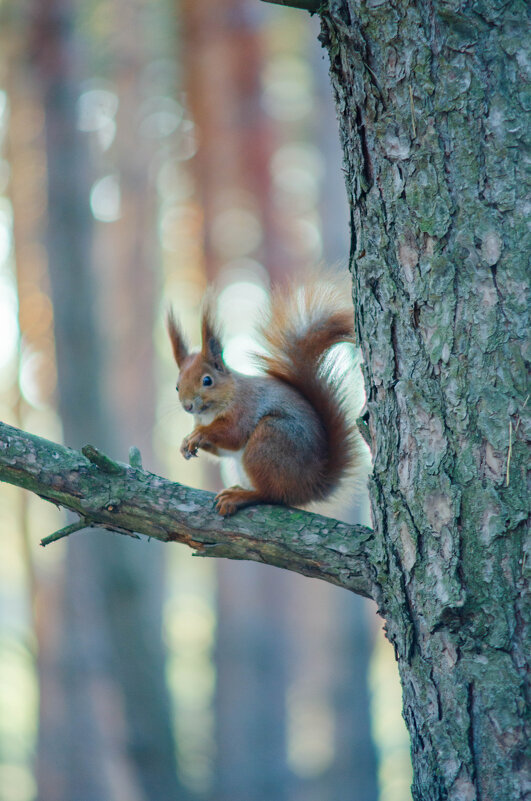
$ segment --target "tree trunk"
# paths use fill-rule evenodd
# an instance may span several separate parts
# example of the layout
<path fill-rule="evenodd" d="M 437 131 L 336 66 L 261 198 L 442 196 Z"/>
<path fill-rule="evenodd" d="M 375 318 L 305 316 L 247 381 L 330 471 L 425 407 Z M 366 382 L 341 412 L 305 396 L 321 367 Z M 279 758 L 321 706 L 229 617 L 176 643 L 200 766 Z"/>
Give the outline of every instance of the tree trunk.
<path fill-rule="evenodd" d="M 73 36 L 72 10 L 69 3 L 52 1 L 34 5 L 29 41 L 33 67 L 38 72 L 45 124 L 47 190 L 46 249 L 54 311 L 54 333 L 58 376 L 59 406 L 65 439 L 73 444 L 105 439 L 106 417 L 98 380 L 101 364 L 101 353 L 90 300 L 94 295 L 90 264 L 92 227 L 87 193 L 89 168 L 87 156 L 76 128 L 77 83 L 73 75 L 77 70 L 77 62 L 68 46 Z M 40 800 L 74 798 L 84 801 L 110 798 L 109 779 L 115 754 L 110 745 L 109 729 L 103 728 L 98 699 L 108 691 L 107 674 L 102 680 L 101 654 L 108 654 L 100 593 L 95 587 L 95 542 L 86 541 L 77 549 L 68 548 L 64 571 L 53 594 L 43 597 L 54 620 L 54 629 L 41 625 L 39 631 L 40 722 L 36 773 Z M 84 738 L 76 736 L 80 728 Z"/>
<path fill-rule="evenodd" d="M 116 117 L 116 134 L 111 153 L 120 187 L 120 217 L 110 225 L 100 224 L 96 236 L 94 268 L 98 276 L 106 355 L 103 377 L 116 451 L 125 457 L 132 441 L 141 449 L 145 465 L 157 465 L 152 446 L 152 429 L 155 416 L 155 357 L 152 334 L 157 292 L 157 250 L 154 188 L 149 176 L 158 147 L 142 133 L 142 115 L 145 111 L 145 76 L 155 56 L 153 37 L 145 34 L 145 27 L 154 21 L 147 1 L 114 0 L 108 4 L 113 21 L 109 38 L 103 41 L 113 54 L 110 76 L 119 101 Z M 165 558 L 159 543 L 146 543 L 144 548 L 130 549 L 124 538 L 112 543 L 108 538 L 98 545 L 100 557 L 99 568 L 113 652 L 113 674 L 122 691 L 125 723 L 125 747 L 147 801 L 163 798 L 184 800 L 190 797 L 178 778 L 169 696 L 165 677 L 166 655 L 162 640 Z M 157 40 L 157 58 L 161 55 Z"/>
<path fill-rule="evenodd" d="M 374 465 L 371 485 L 373 518 L 380 544 L 378 559 L 380 604 L 398 660 L 404 695 L 404 714 L 411 735 L 415 798 L 424 801 L 525 798 L 525 749 L 530 739 L 525 727 L 526 622 L 523 542 L 526 511 L 524 488 L 524 409 L 526 402 L 523 346 L 527 323 L 524 301 L 524 180 L 521 148 L 526 132 L 524 113 L 530 102 L 524 86 L 523 32 L 527 18 L 524 2 L 457 4 L 439 2 L 424 4 L 332 1 L 323 13 L 321 41 L 328 48 L 345 157 L 346 184 L 351 206 L 351 254 L 358 338 L 364 354 Z"/>
<path fill-rule="evenodd" d="M 42 687 L 54 687 L 55 716 L 46 692 L 40 693 L 44 724 L 39 731 L 38 785 L 40 798 L 108 801 L 122 792 L 133 801 L 180 795 L 164 679 L 164 664 L 161 637 L 160 559 L 152 548 L 123 553 L 95 537 L 68 549 L 64 582 L 57 611 L 60 646 L 52 653 L 48 643 L 41 643 L 40 660 Z M 48 0 L 35 6 L 32 34 L 32 57 L 37 69 L 45 116 L 48 191 L 47 252 L 53 301 L 60 412 L 65 439 L 71 443 L 112 442 L 114 451 L 121 437 L 129 440 L 128 425 L 138 431 L 138 421 L 130 422 L 130 413 L 111 414 L 105 374 L 104 339 L 95 310 L 100 300 L 92 259 L 93 227 L 89 202 L 90 162 L 87 144 L 77 129 L 77 103 L 83 71 L 78 54 L 75 5 L 67 0 Z M 144 314 L 136 317 L 134 333 L 127 337 L 123 347 L 132 349 L 118 364 L 129 365 L 136 359 L 137 373 L 149 390 L 154 381 L 146 381 L 151 331 L 152 294 L 143 293 Z M 125 398 L 135 397 L 145 430 L 153 416 L 152 399 L 132 390 L 125 366 L 114 371 L 119 373 Z M 127 276 L 119 273 L 124 285 L 141 291 L 137 268 Z M 133 309 L 132 291 L 113 292 L 115 314 L 117 299 L 126 294 Z M 123 230 L 129 221 L 128 206 L 121 228 L 124 247 L 129 243 Z M 135 235 L 141 236 L 141 226 L 134 224 Z M 126 315 L 118 313 L 117 320 L 123 324 Z M 123 47 L 117 47 L 119 57 L 124 58 Z M 84 737 L 76 736 L 81 727 Z"/>
<path fill-rule="evenodd" d="M 216 781 L 212 798 L 216 801 L 245 801 L 250 798 L 261 801 L 289 799 L 289 775 L 285 754 L 285 700 L 288 682 L 287 663 L 286 586 L 287 575 L 282 571 L 271 571 L 257 564 L 238 565 L 224 560 L 218 567 L 218 604 L 220 611 L 217 624 L 216 649 L 217 686 L 216 691 L 216 728 L 217 742 Z M 273 591 L 276 586 L 278 590 L 276 599 Z"/>

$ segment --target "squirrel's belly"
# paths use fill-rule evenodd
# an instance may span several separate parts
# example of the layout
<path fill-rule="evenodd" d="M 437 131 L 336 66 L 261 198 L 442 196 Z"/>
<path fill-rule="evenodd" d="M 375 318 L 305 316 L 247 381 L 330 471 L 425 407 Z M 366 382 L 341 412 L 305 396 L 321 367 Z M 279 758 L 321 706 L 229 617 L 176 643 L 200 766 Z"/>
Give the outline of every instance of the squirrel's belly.
<path fill-rule="evenodd" d="M 218 448 L 218 455 L 224 459 L 227 465 L 230 481 L 237 484 L 246 489 L 253 489 L 253 486 L 243 465 L 243 458 L 244 448 L 241 448 L 239 451 L 229 450 Z"/>

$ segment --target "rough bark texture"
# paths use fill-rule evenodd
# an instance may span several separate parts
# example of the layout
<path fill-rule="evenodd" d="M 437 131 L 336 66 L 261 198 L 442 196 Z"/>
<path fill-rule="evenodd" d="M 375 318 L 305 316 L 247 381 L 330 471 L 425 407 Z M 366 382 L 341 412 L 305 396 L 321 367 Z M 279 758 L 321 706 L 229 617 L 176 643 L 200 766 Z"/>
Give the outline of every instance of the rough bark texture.
<path fill-rule="evenodd" d="M 388 621 L 388 636 L 395 646 L 404 692 L 404 714 L 411 735 L 415 798 L 424 801 L 448 799 L 524 799 L 530 787 L 526 783 L 526 636 L 530 610 L 524 604 L 529 568 L 523 553 L 527 507 L 525 491 L 525 340 L 528 322 L 525 308 L 525 193 L 522 146 L 528 133 L 524 113 L 531 106 L 524 73 L 527 63 L 524 47 L 527 11 L 524 2 L 433 2 L 422 4 L 332 0 L 322 15 L 322 41 L 328 50 L 345 157 L 346 179 L 352 213 L 352 263 L 358 336 L 364 355 L 374 459 L 372 506 L 378 546 L 375 565 L 383 592 L 380 609 Z"/>
<path fill-rule="evenodd" d="M 376 592 L 371 565 L 372 530 L 360 525 L 349 525 L 316 514 L 283 507 L 260 506 L 240 512 L 236 517 L 224 519 L 214 511 L 212 493 L 191 489 L 135 467 L 116 463 L 92 448 L 83 449 L 90 459 L 78 452 L 0 423 L 0 480 L 20 486 L 76 513 L 90 526 L 95 525 L 129 535 L 138 532 L 165 542 L 181 542 L 195 549 L 198 555 L 252 560 L 292 570 L 307 576 L 317 577 L 371 598 Z"/>

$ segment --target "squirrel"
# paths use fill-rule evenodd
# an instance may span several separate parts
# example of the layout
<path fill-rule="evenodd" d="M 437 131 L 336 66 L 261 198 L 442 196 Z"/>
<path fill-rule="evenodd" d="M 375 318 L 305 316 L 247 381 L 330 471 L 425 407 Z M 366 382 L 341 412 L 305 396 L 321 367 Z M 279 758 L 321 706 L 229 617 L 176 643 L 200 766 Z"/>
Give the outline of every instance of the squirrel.
<path fill-rule="evenodd" d="M 167 327 L 179 373 L 177 389 L 182 407 L 194 416 L 195 428 L 183 441 L 180 451 L 187 460 L 193 457 L 202 449 L 217 456 L 233 456 L 240 461 L 250 487 L 234 486 L 220 491 L 215 498 L 217 512 L 225 517 L 243 507 L 260 503 L 270 503 L 302 506 L 327 498 L 347 473 L 355 471 L 360 459 L 359 434 L 355 425 L 349 421 L 344 384 L 332 360 L 326 358 L 330 347 L 341 342 L 354 343 L 354 324 L 352 312 L 336 285 L 314 282 L 300 287 L 278 288 L 272 293 L 271 314 L 259 331 L 266 354 L 256 356 L 264 373 L 251 376 L 237 372 L 225 364 L 221 337 L 214 311 L 214 296 L 208 292 L 203 306 L 201 326 L 202 342 L 200 352 L 190 352 L 184 335 L 170 307 L 167 319 Z"/>

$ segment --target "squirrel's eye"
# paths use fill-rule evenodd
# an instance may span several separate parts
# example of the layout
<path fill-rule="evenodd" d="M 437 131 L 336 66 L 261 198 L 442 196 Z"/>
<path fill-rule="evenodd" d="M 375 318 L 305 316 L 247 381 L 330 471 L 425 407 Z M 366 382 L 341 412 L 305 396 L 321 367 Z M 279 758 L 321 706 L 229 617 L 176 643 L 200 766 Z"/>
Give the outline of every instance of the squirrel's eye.
<path fill-rule="evenodd" d="M 213 383 L 211 376 L 207 375 L 205 375 L 202 380 L 203 387 L 204 386 L 211 386 Z"/>
<path fill-rule="evenodd" d="M 177 383 L 175 388 L 178 393 L 179 390 L 179 386 Z"/>

